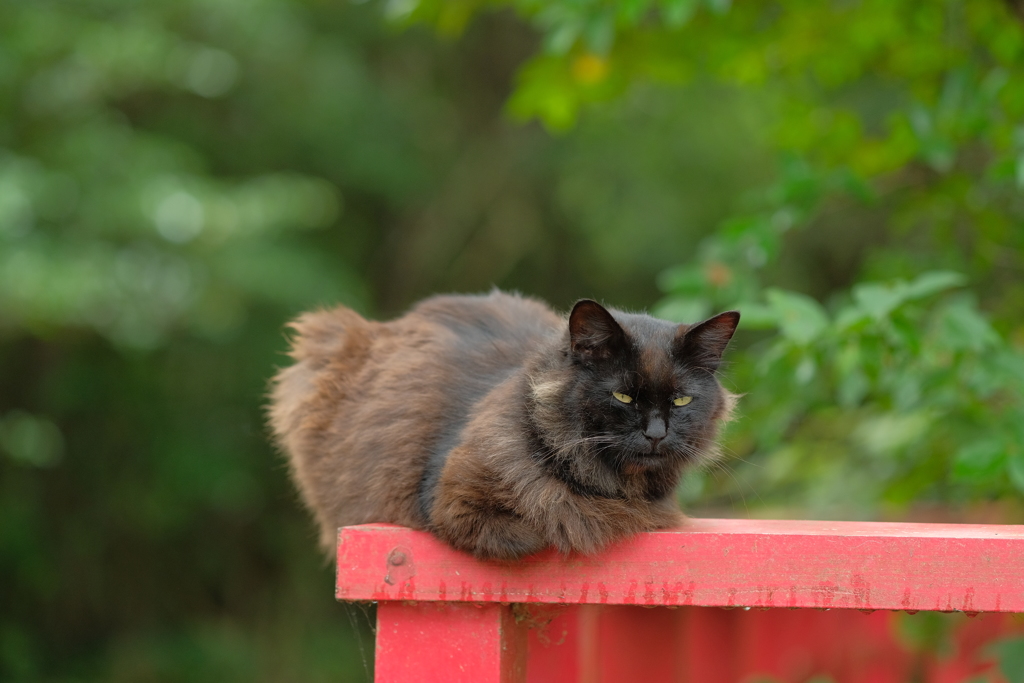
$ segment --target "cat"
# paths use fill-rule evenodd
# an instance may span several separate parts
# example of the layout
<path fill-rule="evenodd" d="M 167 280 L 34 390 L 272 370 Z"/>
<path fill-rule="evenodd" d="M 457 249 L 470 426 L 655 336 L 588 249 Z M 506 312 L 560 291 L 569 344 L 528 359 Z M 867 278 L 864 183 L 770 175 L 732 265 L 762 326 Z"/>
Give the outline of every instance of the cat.
<path fill-rule="evenodd" d="M 565 319 L 537 300 L 495 291 L 486 295 L 438 296 L 422 301 L 404 316 L 389 322 L 370 322 L 346 307 L 304 314 L 290 325 L 296 331 L 290 354 L 296 363 L 279 371 L 272 382 L 269 422 L 280 448 L 287 453 L 299 492 L 319 523 L 321 544 L 330 552 L 339 526 L 384 522 L 430 531 L 451 546 L 487 560 L 514 560 L 552 546 L 565 553 L 593 554 L 614 540 L 638 532 L 677 526 L 684 520 L 673 495 L 685 466 L 710 462 L 717 454 L 715 439 L 719 424 L 728 419 L 736 399 L 716 378 L 723 354 L 738 324 L 740 313 L 728 310 L 695 325 L 679 325 L 644 315 L 609 309 L 592 300 L 579 300 Z"/>

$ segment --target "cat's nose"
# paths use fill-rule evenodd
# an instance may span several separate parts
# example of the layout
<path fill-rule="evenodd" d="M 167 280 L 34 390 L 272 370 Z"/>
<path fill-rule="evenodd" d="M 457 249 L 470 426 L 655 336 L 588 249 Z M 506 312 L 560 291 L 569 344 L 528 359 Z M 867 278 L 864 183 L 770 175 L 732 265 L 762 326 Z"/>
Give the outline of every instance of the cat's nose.
<path fill-rule="evenodd" d="M 667 436 L 667 429 L 665 421 L 659 417 L 652 417 L 649 421 L 645 430 L 644 435 L 651 443 L 652 450 L 657 450 L 659 444 Z"/>

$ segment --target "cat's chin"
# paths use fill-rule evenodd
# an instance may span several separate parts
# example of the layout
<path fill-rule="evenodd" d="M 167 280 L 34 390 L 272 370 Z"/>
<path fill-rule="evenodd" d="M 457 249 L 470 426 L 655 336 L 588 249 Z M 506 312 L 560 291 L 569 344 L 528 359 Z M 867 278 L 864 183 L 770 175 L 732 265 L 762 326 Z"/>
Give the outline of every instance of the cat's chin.
<path fill-rule="evenodd" d="M 628 476 L 633 476 L 642 474 L 654 468 L 653 464 L 649 465 L 639 461 L 634 460 L 627 463 L 620 469 L 622 473 Z"/>
<path fill-rule="evenodd" d="M 671 458 L 665 452 L 650 451 L 648 452 L 635 452 L 630 454 L 620 467 L 620 471 L 624 474 L 629 475 L 638 475 L 653 470 L 663 469 L 669 465 Z"/>

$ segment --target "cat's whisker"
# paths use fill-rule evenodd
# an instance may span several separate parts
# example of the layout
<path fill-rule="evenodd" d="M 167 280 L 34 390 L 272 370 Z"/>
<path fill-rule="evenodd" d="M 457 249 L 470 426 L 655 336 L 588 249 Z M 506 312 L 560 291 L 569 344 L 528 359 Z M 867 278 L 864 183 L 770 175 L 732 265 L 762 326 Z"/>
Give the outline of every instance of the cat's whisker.
<path fill-rule="evenodd" d="M 618 439 L 608 435 L 593 435 L 595 436 L 583 437 L 578 439 L 561 445 L 552 452 L 558 455 L 563 455 L 567 454 L 583 445 L 591 445 L 606 442 L 613 445 Z"/>
<path fill-rule="evenodd" d="M 745 482 L 736 475 L 733 470 L 726 461 L 720 461 L 712 464 L 719 470 L 727 473 L 736 485 L 737 489 L 736 491 L 740 497 L 745 509 L 749 512 L 745 496 L 743 492 L 744 485 L 755 495 L 762 505 L 766 503 L 757 490 L 749 482 Z"/>
<path fill-rule="evenodd" d="M 717 450 L 723 454 L 723 459 L 742 462 L 753 467 L 763 468 L 765 466 L 760 463 L 747 460 L 737 455 L 735 451 L 724 443 L 719 443 L 717 446 Z"/>

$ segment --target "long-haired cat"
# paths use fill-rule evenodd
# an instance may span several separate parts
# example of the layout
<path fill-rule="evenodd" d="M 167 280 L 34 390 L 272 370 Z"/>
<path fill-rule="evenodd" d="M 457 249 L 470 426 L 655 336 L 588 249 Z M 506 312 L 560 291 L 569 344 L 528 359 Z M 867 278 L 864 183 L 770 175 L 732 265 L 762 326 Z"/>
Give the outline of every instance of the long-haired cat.
<path fill-rule="evenodd" d="M 330 549 L 339 526 L 386 521 L 432 532 L 451 545 L 482 558 L 513 559 L 553 546 L 564 552 L 593 553 L 615 539 L 641 531 L 674 526 L 684 520 L 673 498 L 684 466 L 714 458 L 717 426 L 729 416 L 735 398 L 715 379 L 721 357 L 740 319 L 733 310 L 693 325 L 678 325 L 645 315 L 609 310 L 590 300 L 579 301 L 566 319 L 536 300 L 497 292 L 481 296 L 440 296 L 427 299 L 393 322 L 372 322 L 343 307 L 303 315 L 294 322 L 293 365 L 278 372 L 273 384 L 270 423 L 280 446 L 288 453 L 297 485 L 320 525 L 322 545 Z"/>

